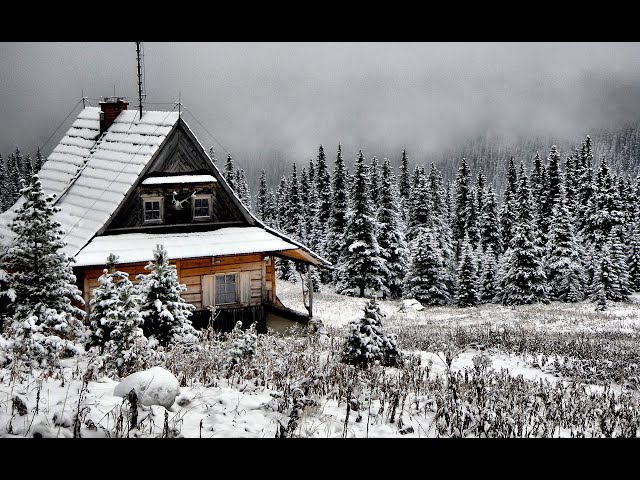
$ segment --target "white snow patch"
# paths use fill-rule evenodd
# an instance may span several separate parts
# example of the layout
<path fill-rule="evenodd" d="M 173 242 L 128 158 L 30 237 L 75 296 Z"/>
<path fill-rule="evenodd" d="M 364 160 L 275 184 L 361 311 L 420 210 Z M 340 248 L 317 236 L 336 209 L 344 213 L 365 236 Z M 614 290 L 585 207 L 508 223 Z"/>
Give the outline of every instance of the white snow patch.
<path fill-rule="evenodd" d="M 144 180 L 141 184 L 148 185 L 171 184 L 205 183 L 218 182 L 212 175 L 178 175 L 176 176 L 163 176 L 151 177 Z"/>

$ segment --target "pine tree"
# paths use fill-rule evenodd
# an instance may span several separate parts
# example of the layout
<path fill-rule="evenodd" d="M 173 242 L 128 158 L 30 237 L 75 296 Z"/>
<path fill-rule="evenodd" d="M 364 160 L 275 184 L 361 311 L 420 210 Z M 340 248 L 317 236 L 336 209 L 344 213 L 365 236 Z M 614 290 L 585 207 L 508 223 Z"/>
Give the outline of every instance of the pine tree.
<path fill-rule="evenodd" d="M 560 155 L 555 144 L 551 148 L 548 159 L 549 165 L 547 172 L 548 189 L 545 207 L 545 213 L 550 216 L 552 214 L 553 208 L 557 202 L 560 194 L 561 175 L 560 166 Z"/>
<path fill-rule="evenodd" d="M 283 232 L 286 232 L 289 228 L 289 224 L 288 208 L 289 183 L 286 177 L 282 176 L 278 187 L 276 191 L 275 199 L 276 219 L 275 218 L 276 227 Z"/>
<path fill-rule="evenodd" d="M 613 301 L 627 301 L 631 292 L 629 271 L 624 250 L 624 246 L 620 240 L 620 227 L 616 227 L 611 232 L 609 236 L 608 241 L 610 255 L 611 267 L 612 287 L 608 293 L 607 298 Z"/>
<path fill-rule="evenodd" d="M 607 299 L 618 296 L 613 292 L 616 290 L 615 277 L 610 258 L 610 243 L 606 242 L 603 246 L 598 257 L 598 262 L 593 279 L 592 292 L 593 290 L 592 298 L 596 303 L 596 311 L 603 311 L 607 309 Z"/>
<path fill-rule="evenodd" d="M 630 288 L 635 291 L 640 291 L 640 230 L 638 227 L 638 222 L 636 221 L 630 235 L 630 242 L 628 246 L 628 252 L 627 263 L 629 270 L 629 280 Z"/>
<path fill-rule="evenodd" d="M 143 322 L 139 309 L 138 297 L 135 293 L 135 289 L 126 272 L 120 272 L 121 274 L 117 281 L 118 300 L 113 307 L 109 322 L 113 327 L 110 332 L 110 339 L 105 346 L 115 362 L 120 376 L 128 374 L 138 358 L 138 352 L 135 347 L 139 341 L 146 342 L 141 326 Z"/>
<path fill-rule="evenodd" d="M 445 305 L 451 301 L 450 292 L 447 282 L 448 275 L 444 266 L 443 256 L 438 247 L 431 229 L 423 227 L 416 232 L 416 238 L 410 243 L 410 260 L 407 275 L 405 279 L 405 297 L 413 298 L 427 305 Z"/>
<path fill-rule="evenodd" d="M 474 264 L 473 253 L 468 236 L 463 240 L 462 247 L 462 256 L 457 273 L 457 283 L 456 302 L 458 306 L 463 307 L 473 306 L 477 305 L 479 301 L 477 289 L 478 277 L 475 262 Z"/>
<path fill-rule="evenodd" d="M 558 186 L 558 193 L 556 197 L 551 219 L 545 258 L 545 268 L 550 299 L 571 302 L 576 302 L 584 299 L 584 292 L 587 280 L 581 261 L 581 252 L 580 247 L 574 236 L 573 223 L 565 201 L 564 190 L 562 182 Z"/>
<path fill-rule="evenodd" d="M 483 209 L 480 212 L 480 243 L 484 252 L 490 248 L 496 257 L 502 250 L 502 239 L 499 230 L 499 222 L 496 197 L 490 184 L 484 195 Z"/>
<path fill-rule="evenodd" d="M 534 165 L 531 177 L 531 184 L 532 200 L 534 219 L 537 228 L 539 232 L 546 232 L 548 229 L 548 225 L 549 218 L 546 211 L 547 199 L 546 171 L 539 153 L 537 151 L 534 161 Z M 544 242 L 544 235 L 539 235 L 541 247 Z"/>
<path fill-rule="evenodd" d="M 34 173 L 34 171 L 31 157 L 28 153 L 24 158 L 24 162 L 22 170 L 22 174 L 23 174 L 22 178 L 26 179 L 30 179 Z"/>
<path fill-rule="evenodd" d="M 518 215 L 513 230 L 513 236 L 510 242 L 509 249 L 505 254 L 505 260 L 503 264 L 503 277 L 501 281 L 500 301 L 504 305 L 517 305 L 541 302 L 546 302 L 546 279 L 542 262 L 542 249 L 535 244 L 535 238 L 533 230 L 530 193 L 524 168 L 521 163 L 519 187 L 517 195 Z"/>
<path fill-rule="evenodd" d="M 143 332 L 146 337 L 157 339 L 160 344 L 165 347 L 186 335 L 195 336 L 195 332 L 189 319 L 195 307 L 184 300 L 180 295 L 187 290 L 186 284 L 179 284 L 175 265 L 170 265 L 167 250 L 161 245 L 157 245 L 153 253 L 155 259 L 144 268 L 151 273 L 145 275 L 141 274 L 136 277 L 139 281 L 138 290 L 140 297 L 140 314 L 143 320 Z"/>
<path fill-rule="evenodd" d="M 377 158 L 374 156 L 369 167 L 370 191 L 370 195 L 372 203 L 374 210 L 378 203 L 379 199 L 380 177 L 380 169 Z"/>
<path fill-rule="evenodd" d="M 399 184 L 400 204 L 402 216 L 405 221 L 407 220 L 408 212 L 408 205 L 411 187 L 408 159 L 406 150 L 403 150 L 402 154 L 401 167 L 399 179 Z"/>
<path fill-rule="evenodd" d="M 9 208 L 8 199 L 8 193 L 7 188 L 8 180 L 6 174 L 5 161 L 0 153 L 0 213 L 5 211 Z"/>
<path fill-rule="evenodd" d="M 500 213 L 500 228 L 502 236 L 502 245 L 505 250 L 509 247 L 513 234 L 513 228 L 518 207 L 516 203 L 518 178 L 516 167 L 511 156 L 508 167 L 507 180 L 507 186 L 504 193 L 503 200 L 503 204 Z"/>
<path fill-rule="evenodd" d="M 363 368 L 379 363 L 385 366 L 398 366 L 401 362 L 402 357 L 394 334 L 387 335 L 382 332 L 381 312 L 375 298 L 371 298 L 365 306 L 364 315 L 360 320 L 351 322 L 349 326 L 349 333 L 346 338 L 343 349 L 342 360 L 346 363 Z"/>
<path fill-rule="evenodd" d="M 237 188 L 235 182 L 235 169 L 233 164 L 233 160 L 231 154 L 229 153 L 226 161 L 224 173 L 224 178 L 227 183 L 231 189 L 235 192 L 237 192 Z"/>
<path fill-rule="evenodd" d="M 259 183 L 259 189 L 256 201 L 256 214 L 261 220 L 266 222 L 267 217 L 268 201 L 268 191 L 266 179 L 265 170 L 262 168 Z"/>
<path fill-rule="evenodd" d="M 337 230 L 344 229 L 344 224 L 338 219 L 333 219 L 331 175 L 328 170 L 325 154 L 322 146 L 320 144 L 315 175 L 315 183 L 318 201 L 318 242 L 324 242 L 334 220 L 338 221 Z M 338 189 L 338 196 L 336 200 L 343 205 L 337 207 L 335 214 L 339 217 L 341 213 L 340 207 L 345 209 L 342 211 L 342 221 L 346 212 L 346 198 L 341 196 L 340 191 L 345 191 L 344 180 L 344 164 L 342 161 L 340 146 L 337 153 L 341 160 L 336 159 L 336 170 L 333 175 L 339 174 L 341 178 L 336 180 L 334 176 L 334 189 Z M 341 166 L 337 165 L 341 162 Z"/>
<path fill-rule="evenodd" d="M 11 227 L 16 237 L 12 245 L 7 248 L 0 267 L 9 273 L 9 286 L 15 293 L 12 328 L 19 345 L 28 350 L 34 349 L 33 355 L 39 359 L 46 357 L 47 361 L 56 362 L 57 352 L 65 343 L 58 340 L 73 340 L 82 334 L 82 318 L 85 312 L 71 303 L 75 302 L 85 305 L 81 293 L 75 285 L 76 279 L 70 264 L 73 260 L 60 251 L 66 244 L 61 240 L 65 233 L 53 217 L 59 208 L 52 205 L 54 196 L 45 196 L 38 176 L 34 174 L 29 185 L 19 191 L 25 200 L 18 210 Z"/>
<path fill-rule="evenodd" d="M 104 352 L 105 345 L 111 340 L 111 332 L 115 327 L 120 319 L 121 313 L 117 310 L 120 306 L 120 292 L 118 288 L 120 282 L 125 282 L 128 278 L 128 274 L 116 270 L 115 268 L 118 262 L 117 256 L 110 254 L 107 258 L 106 263 L 109 268 L 104 270 L 102 275 L 98 278 L 99 286 L 92 291 L 90 303 L 89 328 L 89 338 L 84 348 L 98 347 L 101 354 Z"/>
<path fill-rule="evenodd" d="M 344 248 L 344 236 L 347 220 L 348 198 L 346 172 L 344 161 L 342 157 L 340 144 L 339 145 L 332 179 L 333 181 L 331 195 L 331 214 L 329 220 L 325 246 L 324 250 L 328 259 L 333 265 L 337 265 Z M 323 280 L 325 283 L 328 279 L 323 276 Z M 320 168 L 318 168 L 318 175 L 320 175 Z M 321 196 L 321 206 L 323 201 Z"/>
<path fill-rule="evenodd" d="M 382 168 L 380 195 L 379 200 L 380 206 L 377 219 L 379 224 L 378 241 L 380 248 L 380 254 L 386 264 L 388 272 L 383 281 L 385 291 L 389 292 L 391 298 L 401 298 L 404 278 L 406 274 L 406 266 L 408 258 L 408 250 L 403 231 L 396 180 L 389 160 L 385 159 Z"/>
<path fill-rule="evenodd" d="M 246 208 L 251 211 L 251 198 L 247 181 L 244 169 L 237 169 L 235 172 L 235 183 L 236 193 L 238 197 Z"/>
<path fill-rule="evenodd" d="M 497 289 L 498 285 L 496 257 L 491 245 L 488 245 L 481 258 L 481 269 L 479 277 L 479 298 L 482 303 L 491 303 L 495 297 L 498 291 Z"/>
<path fill-rule="evenodd" d="M 432 208 L 430 195 L 423 165 L 417 165 L 414 170 L 412 185 L 408 203 L 407 226 L 407 239 L 410 243 L 417 235 L 418 229 L 431 226 L 431 216 Z"/>
<path fill-rule="evenodd" d="M 288 184 L 287 213 L 289 220 L 285 233 L 304 243 L 306 242 L 306 235 L 305 220 L 303 212 L 303 206 L 302 197 L 300 191 L 300 184 L 298 179 L 296 163 L 293 161 L 292 168 L 292 173 Z"/>
<path fill-rule="evenodd" d="M 212 163 L 216 164 L 217 162 L 217 160 L 215 156 L 215 152 L 213 146 L 211 146 L 208 153 Z"/>
<path fill-rule="evenodd" d="M 338 281 L 336 287 L 337 294 L 348 291 L 359 290 L 359 296 L 364 297 L 366 289 L 380 290 L 383 286 L 383 279 L 389 275 L 388 270 L 382 257 L 377 239 L 378 227 L 371 203 L 368 170 L 364 162 L 362 151 L 360 151 L 355 166 L 354 180 L 351 193 L 351 205 L 347 217 L 347 223 L 344 235 L 344 247 L 338 267 Z"/>
<path fill-rule="evenodd" d="M 471 171 L 464 157 L 457 174 L 455 184 L 455 195 L 456 199 L 455 206 L 455 214 L 453 227 L 454 239 L 456 242 L 456 257 L 459 258 L 461 251 L 461 245 L 465 236 L 469 234 L 469 227 L 473 225 L 475 219 L 471 218 L 473 213 L 473 194 L 471 186 Z"/>
<path fill-rule="evenodd" d="M 585 215 L 584 235 L 589 242 L 593 243 L 598 247 L 604 244 L 611 231 L 623 222 L 623 214 L 618 199 L 618 193 L 616 186 L 609 169 L 608 162 L 603 157 L 597 175 L 595 191 L 589 200 L 588 209 Z"/>

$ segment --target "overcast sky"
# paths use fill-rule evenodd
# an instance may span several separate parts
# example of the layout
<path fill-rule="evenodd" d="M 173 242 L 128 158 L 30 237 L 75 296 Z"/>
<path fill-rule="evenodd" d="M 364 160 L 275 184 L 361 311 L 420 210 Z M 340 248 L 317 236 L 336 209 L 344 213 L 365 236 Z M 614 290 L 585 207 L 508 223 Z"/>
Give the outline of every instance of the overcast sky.
<path fill-rule="evenodd" d="M 640 44 L 548 43 L 207 43 L 144 43 L 147 102 L 177 102 L 179 93 L 184 104 L 240 162 L 260 162 L 274 156 L 287 160 L 308 160 L 322 143 L 332 158 L 339 141 L 348 155 L 361 147 L 367 155 L 389 156 L 405 147 L 419 157 L 483 132 L 582 137 L 592 129 L 637 118 L 640 107 Z M 1 43 L 0 48 L 0 153 L 6 155 L 16 144 L 30 152 L 45 141 L 80 98 L 82 90 L 90 98 L 114 94 L 128 96 L 132 109 L 137 103 L 135 43 Z M 184 117 L 206 147 L 213 145 L 218 153 L 223 151 L 187 112 Z M 61 129 L 44 151 L 48 152 L 65 131 Z M 164 110 L 172 106 L 148 104 L 147 109 Z"/>

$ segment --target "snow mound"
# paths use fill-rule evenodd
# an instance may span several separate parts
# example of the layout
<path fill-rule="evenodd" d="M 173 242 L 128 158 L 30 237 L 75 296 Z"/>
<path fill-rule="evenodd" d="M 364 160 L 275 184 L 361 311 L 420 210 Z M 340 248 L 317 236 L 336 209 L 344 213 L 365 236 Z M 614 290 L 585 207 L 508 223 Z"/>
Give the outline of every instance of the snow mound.
<path fill-rule="evenodd" d="M 419 311 L 424 309 L 424 307 L 417 300 L 413 299 L 404 299 L 406 300 L 402 300 L 403 305 L 403 309 L 405 309 L 405 310 L 410 308 Z"/>
<path fill-rule="evenodd" d="M 179 383 L 176 377 L 171 373 L 165 369 L 160 367 L 153 367 L 146 370 L 134 373 L 125 378 L 114 388 L 114 396 L 125 397 L 133 389 L 135 389 L 139 403 L 146 406 L 157 405 L 164 406 L 167 410 L 172 406 L 176 398 L 180 393 Z"/>

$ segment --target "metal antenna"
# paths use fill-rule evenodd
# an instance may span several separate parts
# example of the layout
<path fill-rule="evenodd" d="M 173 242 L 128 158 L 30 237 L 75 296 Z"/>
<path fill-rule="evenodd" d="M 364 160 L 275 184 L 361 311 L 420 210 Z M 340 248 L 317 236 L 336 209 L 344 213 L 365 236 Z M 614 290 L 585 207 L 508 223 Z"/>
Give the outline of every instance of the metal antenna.
<path fill-rule="evenodd" d="M 141 57 L 140 50 L 141 42 L 136 42 L 137 58 L 138 85 L 139 100 L 139 104 L 140 118 L 141 118 L 143 113 L 142 100 L 142 84 L 141 61 Z"/>

